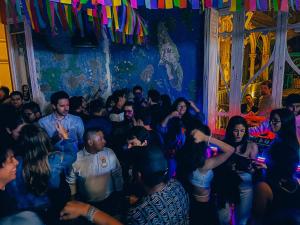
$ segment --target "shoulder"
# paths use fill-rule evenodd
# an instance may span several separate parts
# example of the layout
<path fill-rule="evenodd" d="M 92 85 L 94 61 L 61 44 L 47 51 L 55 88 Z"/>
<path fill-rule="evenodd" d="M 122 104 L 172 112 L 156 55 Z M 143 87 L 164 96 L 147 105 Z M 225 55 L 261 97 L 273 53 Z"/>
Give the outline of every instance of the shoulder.
<path fill-rule="evenodd" d="M 40 121 L 37 122 L 41 123 L 44 123 L 51 120 L 51 116 L 52 114 L 45 116 L 38 120 Z"/>
<path fill-rule="evenodd" d="M 261 198 L 268 200 L 272 200 L 273 196 L 273 193 L 271 188 L 269 184 L 265 182 L 260 182 L 256 185 L 255 189 L 255 193 Z"/>
<path fill-rule="evenodd" d="M 78 116 L 72 115 L 73 114 L 68 114 L 68 118 L 71 120 L 76 121 L 81 121 L 82 123 L 82 119 Z"/>
<path fill-rule="evenodd" d="M 250 151 L 254 151 L 255 149 L 255 151 L 259 149 L 258 148 L 257 144 L 251 141 L 248 141 L 247 147 Z"/>

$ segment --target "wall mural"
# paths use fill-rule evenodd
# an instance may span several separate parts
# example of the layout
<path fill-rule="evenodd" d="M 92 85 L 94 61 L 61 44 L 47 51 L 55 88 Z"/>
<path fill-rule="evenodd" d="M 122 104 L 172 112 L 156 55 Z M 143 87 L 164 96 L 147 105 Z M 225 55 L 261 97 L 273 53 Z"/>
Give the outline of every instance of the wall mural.
<path fill-rule="evenodd" d="M 201 103 L 202 99 L 203 43 L 204 30 L 203 26 L 204 16 L 198 12 L 188 9 L 186 10 L 169 10 L 164 12 L 141 10 L 139 13 L 145 20 L 148 25 L 149 35 L 146 45 L 141 46 L 137 45 L 130 45 L 112 44 L 104 32 L 98 46 L 91 48 L 75 48 L 72 44 L 70 34 L 61 32 L 57 36 L 51 37 L 47 35 L 39 34 L 33 34 L 34 52 L 36 61 L 36 65 L 40 89 L 45 98 L 45 101 L 49 101 L 50 96 L 54 91 L 61 90 L 65 90 L 71 95 L 83 95 L 86 97 L 92 97 L 96 92 L 100 90 L 102 96 L 107 97 L 113 90 L 126 87 L 131 88 L 137 84 L 141 85 L 146 91 L 150 88 L 157 88 L 161 93 L 168 94 L 174 99 L 179 96 L 183 96 Z"/>

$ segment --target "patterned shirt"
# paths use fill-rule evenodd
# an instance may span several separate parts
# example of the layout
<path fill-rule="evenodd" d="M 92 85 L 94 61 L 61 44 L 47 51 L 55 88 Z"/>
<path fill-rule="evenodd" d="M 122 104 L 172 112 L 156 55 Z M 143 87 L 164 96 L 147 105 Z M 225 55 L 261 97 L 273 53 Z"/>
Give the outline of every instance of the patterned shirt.
<path fill-rule="evenodd" d="M 166 185 L 163 190 L 144 197 L 139 201 L 135 207 L 130 209 L 127 215 L 127 224 L 142 225 L 189 225 L 189 201 L 188 196 L 181 184 L 177 180 L 171 179 Z"/>

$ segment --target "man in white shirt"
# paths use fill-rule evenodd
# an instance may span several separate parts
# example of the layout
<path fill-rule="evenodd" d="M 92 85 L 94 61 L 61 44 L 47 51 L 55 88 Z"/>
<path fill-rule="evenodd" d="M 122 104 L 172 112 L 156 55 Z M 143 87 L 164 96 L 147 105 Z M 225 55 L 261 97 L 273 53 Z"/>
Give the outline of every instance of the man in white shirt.
<path fill-rule="evenodd" d="M 79 151 L 77 155 L 77 160 L 73 163 L 71 172 L 67 179 L 71 189 L 71 194 L 81 200 L 89 203 L 109 213 L 113 213 L 109 210 L 114 208 L 113 205 L 118 202 L 113 194 L 122 191 L 123 187 L 122 169 L 118 160 L 114 152 L 110 149 L 105 147 L 106 142 L 102 131 L 98 129 L 88 129 L 84 135 L 84 142 L 85 146 L 83 150 Z"/>

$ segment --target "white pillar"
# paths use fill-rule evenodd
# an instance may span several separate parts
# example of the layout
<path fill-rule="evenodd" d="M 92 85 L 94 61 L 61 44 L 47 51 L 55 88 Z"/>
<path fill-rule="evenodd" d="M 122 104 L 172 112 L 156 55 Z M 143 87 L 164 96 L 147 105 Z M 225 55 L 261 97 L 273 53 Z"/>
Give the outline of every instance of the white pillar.
<path fill-rule="evenodd" d="M 204 91 L 203 98 L 203 109 L 206 119 L 208 126 L 213 130 L 215 129 L 216 121 L 217 115 L 216 117 L 217 107 L 217 92 L 218 76 L 217 76 L 219 69 L 217 57 L 218 45 L 218 24 L 219 14 L 217 10 L 211 9 L 205 9 L 205 28 L 204 51 L 204 75 L 203 77 L 204 81 L 203 87 Z"/>
<path fill-rule="evenodd" d="M 274 67 L 272 83 L 272 94 L 274 101 L 274 107 L 278 108 L 282 106 L 282 96 L 283 90 L 284 76 L 286 52 L 287 40 L 287 31 L 288 13 L 284 12 L 278 12 L 277 20 L 276 39 L 275 48 L 274 50 L 275 52 Z"/>
<path fill-rule="evenodd" d="M 229 108 L 230 116 L 240 114 L 241 95 L 242 79 L 243 70 L 244 48 L 244 33 L 245 15 L 244 11 L 240 11 L 242 12 L 237 12 L 233 13 L 233 23 L 232 42 L 232 46 L 231 69 L 231 80 L 230 85 Z"/>

